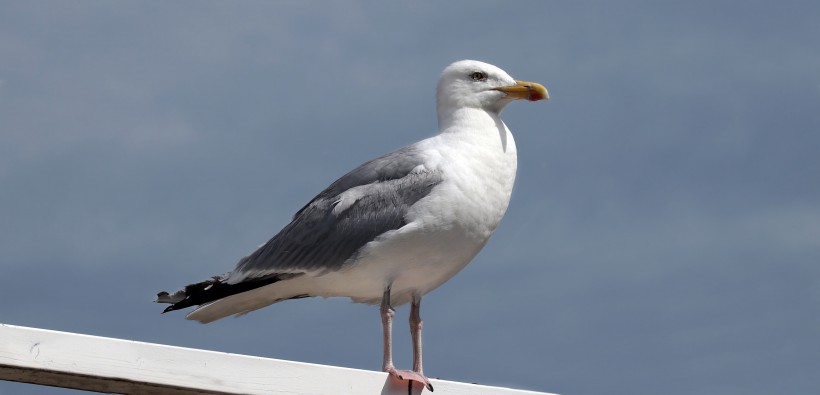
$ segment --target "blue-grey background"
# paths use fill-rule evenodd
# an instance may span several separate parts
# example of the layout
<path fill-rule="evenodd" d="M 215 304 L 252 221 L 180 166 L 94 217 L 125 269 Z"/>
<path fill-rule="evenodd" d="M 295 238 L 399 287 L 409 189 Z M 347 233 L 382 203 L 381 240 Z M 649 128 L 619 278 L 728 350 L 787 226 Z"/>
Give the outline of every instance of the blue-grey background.
<path fill-rule="evenodd" d="M 510 209 L 490 244 L 462 273 L 424 299 L 425 371 L 432 377 L 574 395 L 611 394 L 816 394 L 820 389 L 820 73 L 820 3 L 813 1 L 656 1 L 470 2 L 204 2 L 2 1 L 0 13 L 0 322 L 11 324 L 373 370 L 380 368 L 381 345 L 378 309 L 341 299 L 293 301 L 205 326 L 185 320 L 182 314 L 161 315 L 153 294 L 222 273 L 284 225 L 299 207 L 334 179 L 365 160 L 435 133 L 434 90 L 441 68 L 468 57 L 496 64 L 517 78 L 545 83 L 553 98 L 547 102 L 514 102 L 503 114 L 519 143 L 519 174 Z M 397 365 L 411 366 L 405 306 L 395 330 Z M 74 391 L 0 382 L 1 394 L 62 394 Z"/>

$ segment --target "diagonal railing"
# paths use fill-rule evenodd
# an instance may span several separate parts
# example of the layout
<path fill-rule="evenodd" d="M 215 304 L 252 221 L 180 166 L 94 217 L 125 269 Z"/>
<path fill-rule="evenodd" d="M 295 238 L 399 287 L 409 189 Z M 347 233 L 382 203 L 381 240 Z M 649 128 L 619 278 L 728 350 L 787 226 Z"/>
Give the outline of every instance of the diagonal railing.
<path fill-rule="evenodd" d="M 423 389 L 419 385 L 409 389 L 407 383 L 392 379 L 385 373 L 225 353 L 118 339 L 0 324 L 0 379 L 4 380 L 108 393 L 185 395 L 192 394 L 255 394 L 354 395 L 371 394 L 388 395 L 421 394 Z M 545 393 L 470 384 L 433 379 L 435 394 L 486 395 L 551 395 Z"/>

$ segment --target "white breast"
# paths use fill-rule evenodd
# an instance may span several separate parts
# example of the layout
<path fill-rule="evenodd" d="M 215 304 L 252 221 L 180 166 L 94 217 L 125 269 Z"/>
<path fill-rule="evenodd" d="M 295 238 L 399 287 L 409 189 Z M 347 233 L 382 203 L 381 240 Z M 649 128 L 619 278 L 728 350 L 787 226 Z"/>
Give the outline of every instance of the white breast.
<path fill-rule="evenodd" d="M 413 295 L 421 296 L 438 287 L 465 267 L 487 242 L 503 216 L 508 206 L 516 174 L 517 156 L 513 136 L 498 118 L 485 120 L 481 127 L 460 129 L 445 132 L 419 143 L 425 154 L 425 168 L 440 170 L 443 180 L 428 196 L 418 201 L 407 214 L 408 224 L 400 229 L 389 232 L 365 247 L 355 263 L 345 270 L 324 275 L 317 285 L 325 296 L 348 296 L 358 302 L 378 303 L 386 286 L 391 283 L 393 305 L 399 305 L 410 301 Z"/>

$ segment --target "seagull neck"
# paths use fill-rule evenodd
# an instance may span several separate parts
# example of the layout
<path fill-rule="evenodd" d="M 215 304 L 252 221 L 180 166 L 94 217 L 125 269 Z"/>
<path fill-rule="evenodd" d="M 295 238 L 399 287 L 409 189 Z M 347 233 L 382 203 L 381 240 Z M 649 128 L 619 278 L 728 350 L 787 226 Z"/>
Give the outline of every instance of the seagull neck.
<path fill-rule="evenodd" d="M 465 128 L 470 129 L 482 128 L 490 125 L 495 126 L 502 124 L 498 113 L 475 108 L 465 108 L 467 107 L 444 113 L 439 111 L 438 116 L 439 130 L 443 133 L 450 131 L 461 130 Z"/>

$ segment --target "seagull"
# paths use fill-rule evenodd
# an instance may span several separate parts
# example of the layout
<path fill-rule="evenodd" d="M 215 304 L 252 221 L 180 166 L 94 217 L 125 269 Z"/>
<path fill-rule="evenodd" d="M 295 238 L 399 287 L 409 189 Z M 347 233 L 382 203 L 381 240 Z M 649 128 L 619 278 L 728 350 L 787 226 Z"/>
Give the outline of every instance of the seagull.
<path fill-rule="evenodd" d="M 185 287 L 176 293 L 158 292 L 156 303 L 171 303 L 162 313 L 198 305 L 186 318 L 206 324 L 230 315 L 241 315 L 281 301 L 309 297 L 349 297 L 353 302 L 379 305 L 383 332 L 383 371 L 400 380 L 419 383 L 434 391 L 422 368 L 422 324 L 420 309 L 422 297 L 447 281 L 465 267 L 487 243 L 503 216 L 509 204 L 517 169 L 517 152 L 513 136 L 499 115 L 507 104 L 518 99 L 533 101 L 549 99 L 548 93 L 542 84 L 515 80 L 499 67 L 473 60 L 463 60 L 451 64 L 443 70 L 437 88 L 438 134 L 364 163 L 341 177 L 303 206 L 280 232 L 252 253 L 240 260 L 232 271 Z M 413 370 L 397 370 L 392 361 L 392 323 L 395 315 L 394 306 L 410 303 L 410 323 L 413 354 Z"/>

